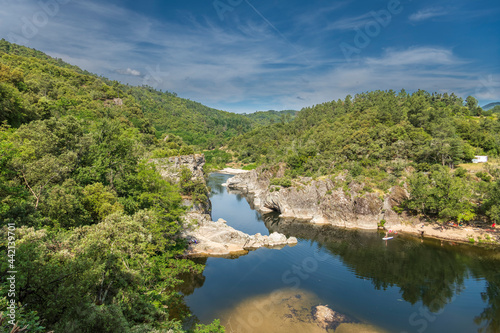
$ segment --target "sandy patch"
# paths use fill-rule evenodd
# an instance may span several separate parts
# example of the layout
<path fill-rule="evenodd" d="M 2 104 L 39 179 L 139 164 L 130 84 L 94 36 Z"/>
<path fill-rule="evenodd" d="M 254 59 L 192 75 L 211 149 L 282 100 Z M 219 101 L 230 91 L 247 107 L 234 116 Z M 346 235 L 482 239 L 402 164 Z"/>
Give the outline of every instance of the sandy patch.
<path fill-rule="evenodd" d="M 422 231 L 424 232 L 424 237 L 429 237 L 447 240 L 470 243 L 473 238 L 475 243 L 488 244 L 498 244 L 500 236 L 500 230 L 496 229 L 485 229 L 468 226 L 460 227 L 445 226 L 444 228 L 437 224 L 420 223 L 417 225 L 401 225 L 392 227 L 392 230 L 395 231 L 407 233 L 420 236 Z"/>
<path fill-rule="evenodd" d="M 328 325 L 325 325 L 325 320 L 318 320 L 318 314 L 317 307 L 322 304 L 320 300 L 315 294 L 302 290 L 282 289 L 267 295 L 260 295 L 244 300 L 235 307 L 222 313 L 220 317 L 222 323 L 226 328 L 226 332 L 249 333 L 297 333 L 352 332 L 385 332 L 373 326 L 355 322 L 355 320 L 345 315 L 330 310 L 333 315 L 325 317 Z"/>
<path fill-rule="evenodd" d="M 216 171 L 217 173 L 233 175 L 241 174 L 251 172 L 248 170 L 239 169 L 229 168 L 225 168 L 225 169 L 217 171 Z"/>

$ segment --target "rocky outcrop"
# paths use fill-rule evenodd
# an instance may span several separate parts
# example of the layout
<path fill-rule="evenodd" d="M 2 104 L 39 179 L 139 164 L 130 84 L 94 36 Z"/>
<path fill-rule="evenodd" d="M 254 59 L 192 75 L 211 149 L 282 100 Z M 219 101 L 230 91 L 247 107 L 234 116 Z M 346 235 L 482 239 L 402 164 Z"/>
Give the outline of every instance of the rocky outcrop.
<path fill-rule="evenodd" d="M 302 178 L 295 182 L 294 186 L 287 188 L 279 186 L 270 186 L 271 174 L 263 172 L 259 174 L 256 170 L 247 173 L 237 175 L 227 181 L 228 188 L 245 193 L 252 202 L 256 209 L 263 213 L 274 211 L 279 212 L 281 217 L 308 220 L 313 223 L 326 224 L 350 228 L 376 229 L 380 220 L 386 220 L 386 227 L 401 225 L 402 219 L 392 208 L 404 201 L 408 196 L 406 190 L 400 187 L 392 187 L 388 194 L 368 193 L 363 193 L 363 184 L 350 183 L 346 192 L 345 188 L 338 188 L 331 179 L 314 180 L 310 178 Z"/>
<path fill-rule="evenodd" d="M 187 254 L 189 256 L 228 256 L 243 255 L 248 253 L 248 251 L 257 249 L 262 247 L 277 248 L 281 248 L 287 245 L 293 245 L 297 244 L 297 239 L 293 237 L 288 238 L 282 234 L 274 233 L 268 236 L 264 236 L 260 234 L 250 235 L 234 229 L 226 224 L 227 222 L 221 219 L 216 222 L 211 221 L 209 216 L 205 214 L 193 213 L 186 214 L 186 229 L 182 232 L 183 237 L 187 239 L 190 244 Z"/>
<path fill-rule="evenodd" d="M 335 330 L 340 324 L 344 323 L 348 323 L 353 322 L 346 315 L 336 312 L 327 307 L 328 306 L 320 305 L 313 308 L 312 311 L 313 316 L 316 322 L 322 328 L 326 330 Z"/>
<path fill-rule="evenodd" d="M 163 178 L 168 180 L 173 183 L 178 183 L 180 179 L 180 175 L 183 168 L 187 168 L 191 171 L 193 179 L 202 180 L 204 181 L 204 176 L 203 167 L 205 163 L 204 155 L 200 154 L 193 155 L 189 155 L 177 156 L 167 158 L 159 159 L 153 159 L 152 162 L 155 163 L 160 174 Z"/>
<path fill-rule="evenodd" d="M 206 183 L 204 175 L 203 167 L 205 163 L 205 157 L 201 154 L 197 154 L 193 155 L 188 155 L 176 156 L 168 158 L 156 159 L 150 160 L 155 164 L 158 171 L 163 178 L 173 184 L 179 184 L 181 177 L 181 173 L 183 169 L 188 169 L 191 173 L 191 179 L 195 181 L 203 183 L 206 187 Z M 205 214 L 211 214 L 211 204 L 210 200 L 203 202 L 194 202 L 191 197 L 185 196 L 187 197 L 183 197 L 183 202 L 184 206 L 191 207 L 191 212 L 199 212 Z M 205 194 L 208 198 L 208 187 Z"/>
<path fill-rule="evenodd" d="M 184 205 L 192 208 L 183 217 L 184 230 L 180 236 L 188 240 L 189 244 L 189 248 L 186 254 L 188 256 L 219 256 L 240 255 L 247 254 L 248 251 L 264 247 L 276 248 L 296 244 L 298 239 L 292 237 L 288 238 L 283 235 L 278 233 L 274 233 L 269 236 L 264 236 L 260 234 L 250 235 L 235 229 L 227 225 L 225 221 L 221 219 L 215 223 L 211 219 L 211 203 L 209 199 L 202 203 L 192 201 L 190 197 L 183 197 Z M 206 185 L 203 168 L 205 161 L 204 155 L 188 155 L 152 160 L 156 167 L 162 177 L 172 183 L 179 183 L 182 170 L 186 168 L 191 171 L 192 176 L 191 180 L 202 182 Z M 208 188 L 206 196 L 208 197 Z"/>

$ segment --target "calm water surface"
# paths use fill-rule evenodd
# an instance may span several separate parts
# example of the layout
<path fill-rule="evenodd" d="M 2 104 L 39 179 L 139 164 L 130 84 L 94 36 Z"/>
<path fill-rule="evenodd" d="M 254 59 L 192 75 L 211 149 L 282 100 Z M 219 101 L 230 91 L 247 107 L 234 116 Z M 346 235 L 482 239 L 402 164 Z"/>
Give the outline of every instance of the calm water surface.
<path fill-rule="evenodd" d="M 208 180 L 212 190 L 213 219 L 223 218 L 233 227 L 251 234 L 277 231 L 299 239 L 298 245 L 280 250 L 261 249 L 235 259 L 215 258 L 206 259 L 206 268 L 202 276 L 193 277 L 183 288 L 186 302 L 193 314 L 204 324 L 221 317 L 224 324 L 233 323 L 232 328 L 239 327 L 241 332 L 266 332 L 265 328 L 282 320 L 277 316 L 286 316 L 276 309 L 297 307 L 309 312 L 310 305 L 323 304 L 347 316 L 355 322 L 365 324 L 372 329 L 389 332 L 500 332 L 500 251 L 483 249 L 432 240 L 421 241 L 410 237 L 399 236 L 387 242 L 382 240 L 383 234 L 375 232 L 344 230 L 326 226 L 318 226 L 280 219 L 274 214 L 262 216 L 251 208 L 244 196 L 229 192 L 221 185 L 231 176 L 212 174 Z M 275 310 L 261 301 L 276 294 L 280 301 L 290 298 L 281 295 L 295 295 L 303 304 L 274 303 Z M 280 324 L 271 330 L 277 332 L 291 332 Z M 297 331 L 309 330 L 300 326 L 297 320 Z"/>

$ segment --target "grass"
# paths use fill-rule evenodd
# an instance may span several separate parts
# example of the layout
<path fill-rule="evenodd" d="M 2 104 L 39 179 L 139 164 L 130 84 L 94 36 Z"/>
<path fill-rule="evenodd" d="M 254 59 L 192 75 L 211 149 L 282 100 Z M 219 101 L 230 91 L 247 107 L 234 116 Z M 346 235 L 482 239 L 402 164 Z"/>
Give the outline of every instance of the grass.
<path fill-rule="evenodd" d="M 485 169 L 484 163 L 476 163 L 478 164 L 472 163 L 468 163 L 464 164 L 459 164 L 458 166 L 463 168 L 467 170 L 468 171 L 480 171 Z"/>
<path fill-rule="evenodd" d="M 494 167 L 500 167 L 500 159 L 496 158 L 489 158 L 488 163 L 469 163 L 459 164 L 458 167 L 461 167 L 469 171 L 479 171 L 483 170 L 486 171 L 487 167 L 487 165 Z"/>

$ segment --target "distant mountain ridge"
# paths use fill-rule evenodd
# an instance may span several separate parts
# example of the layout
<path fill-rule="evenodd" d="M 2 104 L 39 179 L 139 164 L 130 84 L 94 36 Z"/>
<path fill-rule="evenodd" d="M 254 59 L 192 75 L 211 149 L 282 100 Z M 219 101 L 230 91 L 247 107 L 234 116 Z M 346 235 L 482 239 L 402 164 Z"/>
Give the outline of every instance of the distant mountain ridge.
<path fill-rule="evenodd" d="M 482 108 L 484 111 L 488 111 L 492 109 L 496 106 L 500 106 L 500 102 L 492 102 L 494 103 L 490 103 L 482 107 Z"/>

